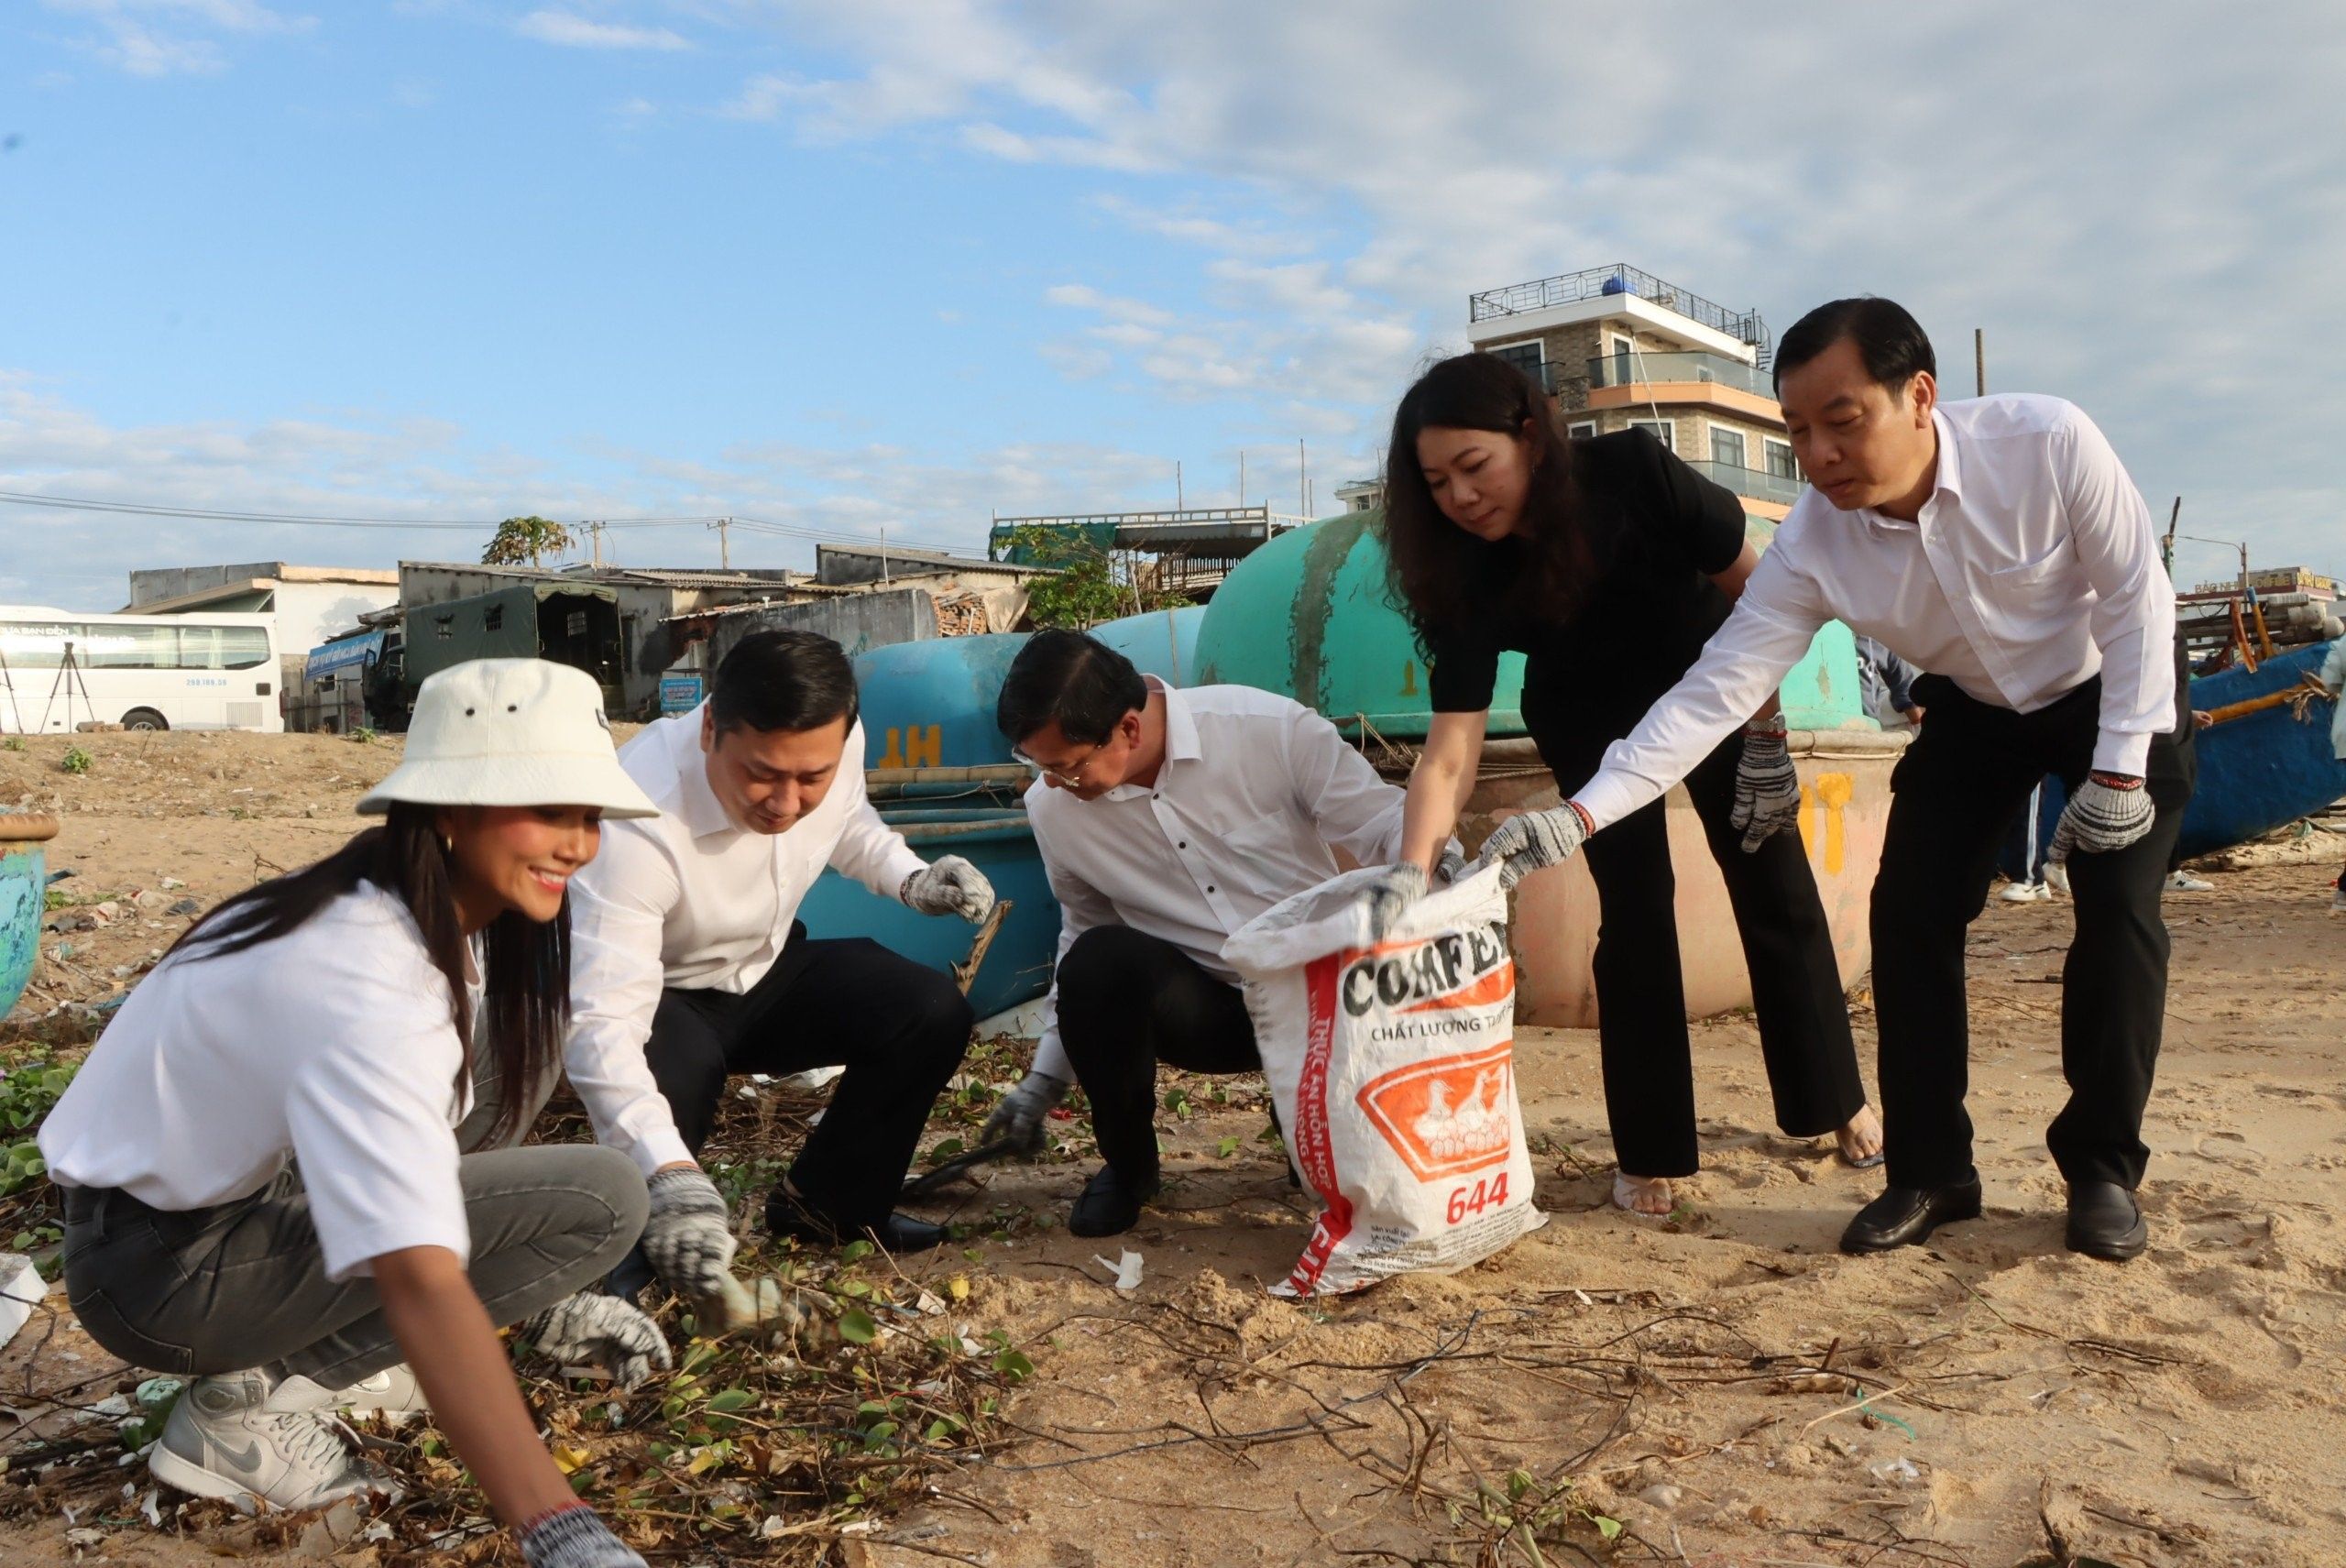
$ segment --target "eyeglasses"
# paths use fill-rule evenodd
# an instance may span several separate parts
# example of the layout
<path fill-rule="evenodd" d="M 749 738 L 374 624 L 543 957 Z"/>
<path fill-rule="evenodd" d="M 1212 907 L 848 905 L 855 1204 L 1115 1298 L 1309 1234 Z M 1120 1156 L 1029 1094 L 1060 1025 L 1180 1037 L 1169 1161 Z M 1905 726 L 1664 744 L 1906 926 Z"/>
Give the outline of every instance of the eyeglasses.
<path fill-rule="evenodd" d="M 1082 771 L 1106 748 L 1104 742 L 1095 745 L 1077 762 L 1067 768 L 1051 767 L 1040 762 L 1015 748 L 1012 750 L 1012 758 L 1039 776 L 1047 775 L 1066 784 L 1080 785 Z"/>

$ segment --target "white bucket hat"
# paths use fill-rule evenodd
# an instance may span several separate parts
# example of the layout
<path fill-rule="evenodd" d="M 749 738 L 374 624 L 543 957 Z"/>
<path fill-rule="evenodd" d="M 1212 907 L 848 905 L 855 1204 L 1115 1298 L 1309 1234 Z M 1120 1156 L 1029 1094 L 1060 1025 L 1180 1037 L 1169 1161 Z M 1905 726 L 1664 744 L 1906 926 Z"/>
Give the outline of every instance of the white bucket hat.
<path fill-rule="evenodd" d="M 659 810 L 618 762 L 599 686 L 584 670 L 543 659 L 502 658 L 468 661 L 430 675 L 420 687 L 401 764 L 358 802 L 361 815 L 383 815 L 394 802 L 438 806 L 596 806 L 609 818 L 654 817 Z"/>

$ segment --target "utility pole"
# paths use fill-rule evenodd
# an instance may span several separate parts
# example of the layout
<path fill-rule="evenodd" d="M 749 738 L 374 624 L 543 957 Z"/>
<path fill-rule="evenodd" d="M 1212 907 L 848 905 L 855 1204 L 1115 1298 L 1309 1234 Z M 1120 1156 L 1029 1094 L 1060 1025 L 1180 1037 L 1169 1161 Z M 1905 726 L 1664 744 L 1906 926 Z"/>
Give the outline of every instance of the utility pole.
<path fill-rule="evenodd" d="M 1181 461 L 1177 459 L 1176 467 L 1177 489 L 1177 511 L 1185 510 L 1185 503 L 1183 488 Z"/>
<path fill-rule="evenodd" d="M 1984 363 L 1984 328 L 1975 328 L 1975 364 L 1976 395 L 1981 397 L 1986 395 Z"/>
<path fill-rule="evenodd" d="M 886 528 L 882 524 L 879 529 L 879 536 L 881 551 L 881 582 L 884 587 L 889 580 L 889 565 L 886 539 Z"/>
<path fill-rule="evenodd" d="M 729 570 L 729 517 L 719 518 L 717 525 L 720 537 L 720 568 Z"/>
<path fill-rule="evenodd" d="M 599 568 L 601 565 L 600 541 L 603 525 L 600 521 L 590 521 L 587 525 L 590 537 L 593 567 Z"/>
<path fill-rule="evenodd" d="M 1245 449 L 1240 448 L 1238 455 L 1238 508 L 1243 510 L 1245 506 Z"/>
<path fill-rule="evenodd" d="M 1299 515 L 1308 517 L 1310 510 L 1308 476 L 1308 464 L 1304 438 L 1299 438 Z"/>

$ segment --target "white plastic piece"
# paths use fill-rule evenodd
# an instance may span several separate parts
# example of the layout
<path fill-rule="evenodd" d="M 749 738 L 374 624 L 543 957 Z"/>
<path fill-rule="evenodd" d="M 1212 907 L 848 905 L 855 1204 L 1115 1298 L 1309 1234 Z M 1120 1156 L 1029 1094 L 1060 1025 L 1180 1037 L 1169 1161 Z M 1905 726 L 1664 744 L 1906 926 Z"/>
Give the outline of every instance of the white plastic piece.
<path fill-rule="evenodd" d="M 29 1320 L 36 1306 L 45 1299 L 49 1287 L 29 1257 L 20 1254 L 0 1254 L 0 1346 L 11 1341 Z"/>
<path fill-rule="evenodd" d="M 1142 1253 L 1127 1249 L 1122 1251 L 1118 1261 L 1113 1263 L 1106 1257 L 1095 1254 L 1095 1261 L 1114 1272 L 1113 1287 L 1121 1292 L 1130 1292 L 1137 1288 L 1142 1279 L 1144 1260 Z"/>

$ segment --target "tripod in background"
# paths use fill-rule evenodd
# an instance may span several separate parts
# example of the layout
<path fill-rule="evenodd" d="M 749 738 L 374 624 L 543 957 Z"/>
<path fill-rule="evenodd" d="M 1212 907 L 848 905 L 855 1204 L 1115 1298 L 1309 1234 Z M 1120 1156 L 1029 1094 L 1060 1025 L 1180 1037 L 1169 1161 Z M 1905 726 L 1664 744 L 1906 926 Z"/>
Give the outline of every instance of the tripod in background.
<path fill-rule="evenodd" d="M 42 730 L 48 730 L 49 716 L 61 694 L 65 706 L 63 730 L 71 734 L 75 729 L 73 715 L 76 690 L 89 720 L 94 722 L 98 717 L 93 702 L 89 694 L 76 658 L 73 641 L 70 638 L 64 641 L 62 657 L 43 715 Z"/>

